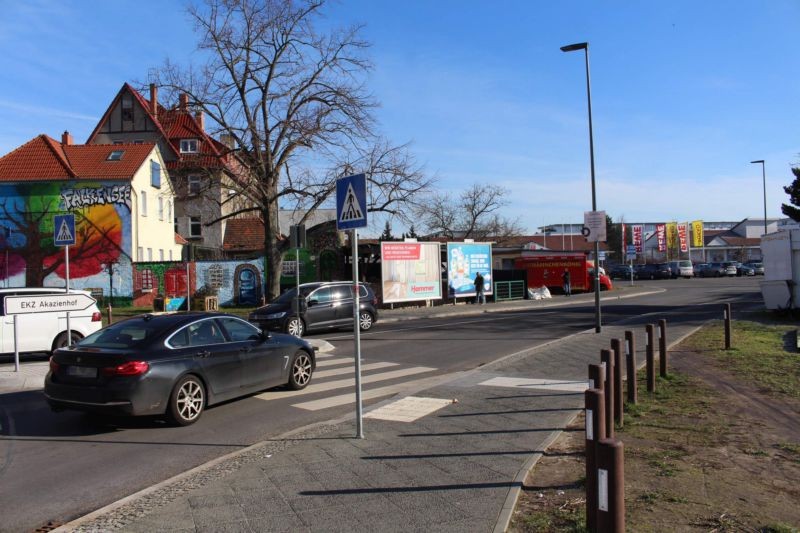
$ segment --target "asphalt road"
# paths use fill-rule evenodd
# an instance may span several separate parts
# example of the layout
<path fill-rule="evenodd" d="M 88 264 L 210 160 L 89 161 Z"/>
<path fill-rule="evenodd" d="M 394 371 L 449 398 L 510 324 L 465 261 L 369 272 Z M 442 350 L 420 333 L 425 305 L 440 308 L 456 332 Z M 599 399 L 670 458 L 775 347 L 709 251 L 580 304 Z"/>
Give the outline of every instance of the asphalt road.
<path fill-rule="evenodd" d="M 322 357 L 311 387 L 300 394 L 277 389 L 209 409 L 197 424 L 182 428 L 169 427 L 155 419 L 94 419 L 79 413 L 50 413 L 39 391 L 0 395 L 0 531 L 31 530 L 51 522 L 63 523 L 214 458 L 311 423 L 334 419 L 354 411 L 352 396 L 352 371 L 345 358 L 353 355 L 352 332 L 337 332 L 322 336 L 337 347 L 330 355 Z M 377 324 L 375 329 L 362 335 L 365 404 L 382 400 L 402 386 L 469 369 L 532 346 L 594 327 L 594 301 L 557 308 Z M 653 313 L 674 321 L 688 315 L 720 316 L 722 302 L 737 302 L 737 307 L 760 300 L 757 281 L 762 278 L 724 278 L 636 282 L 641 286 L 665 288 L 665 292 L 603 303 L 603 322 L 647 322 Z"/>

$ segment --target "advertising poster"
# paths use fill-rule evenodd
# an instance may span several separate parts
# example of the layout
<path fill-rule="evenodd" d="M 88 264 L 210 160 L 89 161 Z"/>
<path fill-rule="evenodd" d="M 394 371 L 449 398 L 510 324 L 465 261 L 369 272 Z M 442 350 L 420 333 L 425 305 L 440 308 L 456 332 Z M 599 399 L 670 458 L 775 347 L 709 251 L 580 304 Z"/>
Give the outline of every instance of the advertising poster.
<path fill-rule="evenodd" d="M 688 252 L 688 223 L 679 223 L 677 226 L 678 238 L 679 242 L 680 252 L 684 253 Z"/>
<path fill-rule="evenodd" d="M 424 300 L 441 299 L 442 295 L 441 285 L 440 248 L 440 243 L 381 242 L 381 263 L 383 298 L 384 303 L 402 302 Z"/>
<path fill-rule="evenodd" d="M 643 253 L 643 225 L 632 225 L 632 242 L 635 248 L 635 251 L 638 255 Z"/>
<path fill-rule="evenodd" d="M 484 277 L 484 294 L 488 295 L 492 294 L 493 281 L 492 274 L 492 255 L 490 243 L 447 243 L 448 279 L 449 296 L 454 297 L 476 296 L 474 281 L 478 272 Z"/>
<path fill-rule="evenodd" d="M 658 251 L 662 252 L 666 251 L 666 224 L 656 224 L 656 230 L 658 247 Z"/>
<path fill-rule="evenodd" d="M 667 249 L 674 250 L 677 246 L 677 223 L 673 222 L 666 224 L 666 229 Z"/>
<path fill-rule="evenodd" d="M 692 227 L 692 246 L 697 247 L 703 247 L 704 243 L 704 237 L 703 222 L 700 220 L 696 220 L 691 223 Z"/>

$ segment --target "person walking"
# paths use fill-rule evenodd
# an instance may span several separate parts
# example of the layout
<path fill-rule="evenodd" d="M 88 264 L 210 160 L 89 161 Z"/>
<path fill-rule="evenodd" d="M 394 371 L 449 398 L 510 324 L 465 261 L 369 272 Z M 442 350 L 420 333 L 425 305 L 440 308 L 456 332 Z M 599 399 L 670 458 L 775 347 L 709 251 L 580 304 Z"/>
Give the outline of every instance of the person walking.
<path fill-rule="evenodd" d="M 476 291 L 476 298 L 475 303 L 485 304 L 484 283 L 484 279 L 480 272 L 478 272 L 475 278 L 474 284 Z"/>
<path fill-rule="evenodd" d="M 563 288 L 565 296 L 571 296 L 571 285 L 570 274 L 566 268 L 562 276 Z"/>

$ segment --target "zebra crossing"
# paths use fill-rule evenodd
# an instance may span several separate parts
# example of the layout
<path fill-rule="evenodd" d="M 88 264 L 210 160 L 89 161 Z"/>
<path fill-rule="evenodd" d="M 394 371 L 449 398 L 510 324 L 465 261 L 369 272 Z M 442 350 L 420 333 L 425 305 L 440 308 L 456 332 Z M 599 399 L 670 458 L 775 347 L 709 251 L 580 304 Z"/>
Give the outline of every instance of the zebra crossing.
<path fill-rule="evenodd" d="M 298 391 L 285 390 L 269 391 L 253 396 L 261 401 L 271 401 L 288 398 L 298 401 L 291 406 L 313 411 L 355 403 L 355 367 L 353 357 L 338 357 L 332 354 L 318 354 L 316 366 L 311 382 L 305 389 Z M 429 375 L 438 369 L 425 366 L 405 366 L 399 363 L 389 362 L 372 362 L 361 365 L 362 400 L 369 400 L 395 394 L 409 387 L 409 380 L 382 386 L 378 385 L 384 382 L 415 376 L 414 381 L 425 375 Z"/>

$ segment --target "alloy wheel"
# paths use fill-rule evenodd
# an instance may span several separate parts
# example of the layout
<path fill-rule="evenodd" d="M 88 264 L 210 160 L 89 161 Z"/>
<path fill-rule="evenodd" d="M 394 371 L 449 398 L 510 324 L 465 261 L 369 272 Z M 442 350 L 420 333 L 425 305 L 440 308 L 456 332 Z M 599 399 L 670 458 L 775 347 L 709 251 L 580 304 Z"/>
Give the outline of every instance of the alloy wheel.
<path fill-rule="evenodd" d="M 372 327 L 373 323 L 373 318 L 370 312 L 361 312 L 359 319 L 359 325 L 361 330 L 364 331 L 368 330 Z"/>
<path fill-rule="evenodd" d="M 178 415 L 184 420 L 188 422 L 192 421 L 199 417 L 203 409 L 204 399 L 204 394 L 202 386 L 196 380 L 190 379 L 181 385 L 177 393 L 176 400 L 176 404 Z"/>
<path fill-rule="evenodd" d="M 295 357 L 292 367 L 292 378 L 291 383 L 292 387 L 298 389 L 303 388 L 307 385 L 311 378 L 312 370 L 312 365 L 310 357 L 306 353 L 301 353 Z"/>
<path fill-rule="evenodd" d="M 302 319 L 294 317 L 289 319 L 286 328 L 286 332 L 297 337 L 302 337 L 304 331 L 304 327 Z"/>

